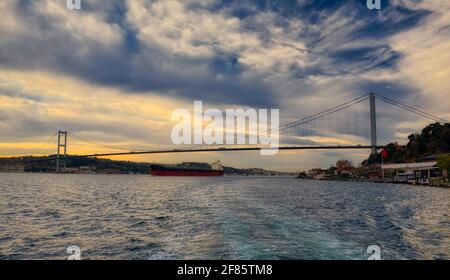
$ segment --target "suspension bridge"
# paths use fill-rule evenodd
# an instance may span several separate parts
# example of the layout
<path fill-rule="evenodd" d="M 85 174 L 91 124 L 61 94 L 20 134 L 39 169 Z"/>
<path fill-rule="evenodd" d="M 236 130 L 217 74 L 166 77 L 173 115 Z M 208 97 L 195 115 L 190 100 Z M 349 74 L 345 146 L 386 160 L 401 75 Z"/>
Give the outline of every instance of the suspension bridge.
<path fill-rule="evenodd" d="M 328 150 L 351 149 L 363 149 L 370 150 L 373 155 L 383 146 L 379 141 L 377 134 L 377 100 L 384 103 L 409 112 L 429 121 L 441 123 L 448 123 L 448 121 L 437 116 L 375 93 L 368 93 L 328 109 L 301 119 L 293 120 L 281 125 L 275 130 L 266 131 L 266 133 L 278 132 L 280 140 L 278 150 Z M 226 145 L 192 145 L 152 149 L 145 149 L 145 147 L 136 148 L 100 143 L 85 139 L 76 133 L 59 130 L 37 151 L 28 151 L 28 155 L 42 156 L 26 160 L 38 161 L 43 160 L 52 160 L 56 162 L 56 173 L 66 168 L 67 159 L 74 158 L 107 157 L 133 155 L 181 153 L 218 152 L 247 151 L 256 151 L 266 147 L 259 145 L 242 144 Z M 235 138 L 243 137 L 245 144 L 250 136 L 247 132 L 241 133 L 235 133 Z"/>

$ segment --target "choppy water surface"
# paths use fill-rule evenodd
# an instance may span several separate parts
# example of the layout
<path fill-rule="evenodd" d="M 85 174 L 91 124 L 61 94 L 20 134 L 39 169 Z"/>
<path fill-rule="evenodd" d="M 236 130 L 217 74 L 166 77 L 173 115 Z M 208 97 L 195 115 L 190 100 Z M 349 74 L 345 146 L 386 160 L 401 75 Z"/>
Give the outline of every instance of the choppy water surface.
<path fill-rule="evenodd" d="M 211 178 L 161 178 L 146 176 L 106 175 L 0 174 L 0 259 L 67 259 L 66 247 L 75 244 L 81 246 L 83 258 L 94 259 L 367 259 L 366 247 L 378 244 L 384 259 L 417 259 L 450 258 L 450 189 L 414 186 L 344 182 L 321 182 L 282 177 L 262 178 L 233 177 Z"/>

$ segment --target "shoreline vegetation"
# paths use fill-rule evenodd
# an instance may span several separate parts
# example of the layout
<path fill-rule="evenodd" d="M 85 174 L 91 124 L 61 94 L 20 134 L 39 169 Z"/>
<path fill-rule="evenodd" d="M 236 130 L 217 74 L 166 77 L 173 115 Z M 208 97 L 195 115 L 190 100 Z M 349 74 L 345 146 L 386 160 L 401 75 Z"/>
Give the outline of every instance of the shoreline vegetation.
<path fill-rule="evenodd" d="M 71 174 L 116 174 L 145 175 L 149 174 L 150 167 L 156 164 L 169 167 L 200 169 L 211 169 L 211 165 L 207 163 L 195 162 L 184 162 L 176 164 L 146 163 L 127 161 L 119 161 L 107 159 L 95 158 L 72 158 L 68 155 L 67 166 L 62 173 Z M 0 158 L 0 172 L 23 173 L 54 173 L 56 164 L 54 154 L 46 157 L 35 157 L 31 156 L 11 158 Z M 227 166 L 223 166 L 225 175 L 244 176 L 296 176 L 298 172 L 287 172 L 268 170 L 260 168 L 236 168 Z M 4 166 L 2 171 L 2 166 Z"/>
<path fill-rule="evenodd" d="M 376 182 L 422 184 L 437 186 L 450 187 L 448 175 L 450 170 L 450 124 L 433 123 L 427 126 L 419 133 L 409 135 L 407 144 L 390 143 L 384 147 L 385 154 L 382 160 L 382 154 L 371 155 L 357 166 L 354 166 L 353 162 L 347 159 L 338 160 L 335 164 L 326 169 L 314 168 L 308 171 L 296 172 L 284 172 L 267 170 L 260 168 L 238 168 L 223 166 L 225 175 L 232 176 L 296 176 L 301 179 L 341 181 Z M 78 158 L 69 156 L 67 160 L 67 167 L 64 173 L 75 174 L 149 174 L 149 169 L 154 163 L 144 163 L 96 158 Z M 33 173 L 54 173 L 56 164 L 54 155 L 45 157 L 35 157 L 31 156 L 10 158 L 0 158 L 0 172 Z M 422 180 L 420 170 L 417 174 L 414 170 L 383 170 L 382 165 L 423 163 L 424 162 L 437 162 L 432 168 L 432 172 L 428 172 L 428 180 Z M 185 162 L 177 164 L 160 164 L 166 166 L 186 168 L 210 169 L 211 165 L 207 163 L 189 162 Z"/>
<path fill-rule="evenodd" d="M 345 159 L 338 160 L 335 165 L 327 169 L 315 168 L 308 171 L 300 172 L 297 178 L 304 179 L 343 181 L 381 182 L 392 183 L 402 183 L 428 185 L 443 187 L 450 187 L 449 177 L 450 169 L 450 124 L 433 123 L 427 126 L 419 133 L 408 135 L 408 144 L 402 145 L 395 143 L 390 143 L 384 147 L 384 157 L 381 152 L 371 156 L 355 167 L 352 161 Z"/>

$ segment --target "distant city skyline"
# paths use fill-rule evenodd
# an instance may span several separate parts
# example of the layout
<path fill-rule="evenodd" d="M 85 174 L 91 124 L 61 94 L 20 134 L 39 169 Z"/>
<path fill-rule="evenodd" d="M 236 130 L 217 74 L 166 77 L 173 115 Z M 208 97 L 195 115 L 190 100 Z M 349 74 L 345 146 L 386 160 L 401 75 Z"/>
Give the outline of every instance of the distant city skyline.
<path fill-rule="evenodd" d="M 13 155 L 19 146 L 25 154 L 45 144 L 49 136 L 60 129 L 76 132 L 85 138 L 118 146 L 152 149 L 170 145 L 173 123 L 170 118 L 173 111 L 179 108 L 191 108 L 194 100 L 201 100 L 206 108 L 280 108 L 280 123 L 307 116 L 372 91 L 420 108 L 432 108 L 434 114 L 450 120 L 449 82 L 450 72 L 450 2 L 442 0 L 425 1 L 413 0 L 382 1 L 381 10 L 367 8 L 366 1 L 226 1 L 214 0 L 156 1 L 82 0 L 82 9 L 67 9 L 65 0 L 20 1 L 7 0 L 0 3 L 0 157 Z M 350 159 L 356 164 L 368 157 L 370 151 L 281 151 L 275 156 L 263 157 L 257 152 L 244 152 L 130 156 L 113 158 L 137 161 L 174 163 L 184 161 L 211 162 L 220 159 L 225 165 L 243 168 L 248 167 L 293 171 L 328 166 L 343 158 Z M 392 120 L 391 107 L 378 109 L 380 137 L 405 142 L 410 133 L 420 130 L 430 122 L 399 110 Z"/>

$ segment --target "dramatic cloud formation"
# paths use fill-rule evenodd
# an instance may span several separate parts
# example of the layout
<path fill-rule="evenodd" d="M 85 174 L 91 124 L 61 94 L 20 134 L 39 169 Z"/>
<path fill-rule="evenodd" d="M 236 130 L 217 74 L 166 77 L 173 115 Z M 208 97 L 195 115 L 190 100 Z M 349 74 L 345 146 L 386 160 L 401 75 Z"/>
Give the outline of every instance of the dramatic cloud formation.
<path fill-rule="evenodd" d="M 38 147 L 58 128 L 75 131 L 90 139 L 118 145 L 146 148 L 170 144 L 170 112 L 177 107 L 191 107 L 193 100 L 202 100 L 211 107 L 246 106 L 281 109 L 281 117 L 287 121 L 304 117 L 368 92 L 373 91 L 427 110 L 449 119 L 448 83 L 450 58 L 450 2 L 443 0 L 424 1 L 414 0 L 382 1 L 382 11 L 368 10 L 364 1 L 249 1 L 190 0 L 180 1 L 164 0 L 160 1 L 82 0 L 82 11 L 66 9 L 64 0 L 27 1 L 23 0 L 0 1 L 0 143 L 0 154 L 10 154 L 13 141 L 24 143 L 23 147 Z M 379 106 L 379 130 L 382 139 L 402 140 L 410 133 L 428 123 L 405 112 L 393 111 L 391 107 Z M 323 154 L 310 164 L 329 165 L 328 161 L 337 159 L 341 154 Z M 299 167 L 298 157 L 282 166 Z M 250 165 L 252 161 L 242 161 L 243 156 L 234 154 L 235 161 Z M 354 154 L 356 160 L 363 158 L 362 154 Z"/>

